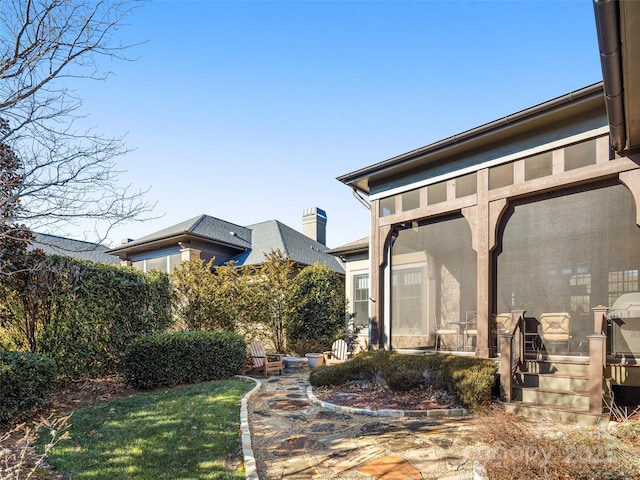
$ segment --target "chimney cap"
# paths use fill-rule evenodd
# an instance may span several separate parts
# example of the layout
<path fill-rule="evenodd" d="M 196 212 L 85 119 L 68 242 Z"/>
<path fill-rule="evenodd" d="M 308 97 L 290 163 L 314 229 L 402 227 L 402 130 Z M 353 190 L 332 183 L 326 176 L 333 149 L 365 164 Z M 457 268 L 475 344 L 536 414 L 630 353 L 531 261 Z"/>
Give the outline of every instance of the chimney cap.
<path fill-rule="evenodd" d="M 327 220 L 327 216 L 326 211 L 320 208 L 316 207 L 310 207 L 312 208 L 307 208 L 303 210 L 303 216 L 316 216 L 321 217 Z"/>

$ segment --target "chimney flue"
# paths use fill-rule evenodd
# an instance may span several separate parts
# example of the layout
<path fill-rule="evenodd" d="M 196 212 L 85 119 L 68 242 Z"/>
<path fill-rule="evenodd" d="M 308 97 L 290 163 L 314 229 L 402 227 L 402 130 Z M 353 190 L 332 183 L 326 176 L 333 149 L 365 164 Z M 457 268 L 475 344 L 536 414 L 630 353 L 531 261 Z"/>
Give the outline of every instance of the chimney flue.
<path fill-rule="evenodd" d="M 326 231 L 327 215 L 325 211 L 319 208 L 314 207 L 303 210 L 303 215 L 302 219 L 303 227 L 303 234 L 308 237 L 326 246 Z"/>

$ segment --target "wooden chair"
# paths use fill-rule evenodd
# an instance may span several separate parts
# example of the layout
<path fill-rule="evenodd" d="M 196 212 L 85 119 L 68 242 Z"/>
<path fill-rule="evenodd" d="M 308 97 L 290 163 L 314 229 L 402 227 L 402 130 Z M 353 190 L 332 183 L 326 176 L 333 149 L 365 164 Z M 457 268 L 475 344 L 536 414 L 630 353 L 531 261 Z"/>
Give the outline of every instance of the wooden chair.
<path fill-rule="evenodd" d="M 565 312 L 559 313 L 542 313 L 539 320 L 541 332 L 540 336 L 546 348 L 553 344 L 566 344 L 566 352 L 569 353 L 570 329 L 570 314 Z"/>
<path fill-rule="evenodd" d="M 500 337 L 503 333 L 508 333 L 511 325 L 512 315 L 509 311 L 509 313 L 502 313 L 495 315 L 495 332 L 496 350 L 499 354 L 500 350 L 500 343 L 501 345 Z"/>
<path fill-rule="evenodd" d="M 435 336 L 435 350 L 439 351 L 442 345 L 442 336 L 455 336 L 455 345 L 457 349 L 459 342 L 460 330 L 457 324 L 454 329 L 448 324 L 443 327 L 445 328 L 436 329 Z"/>
<path fill-rule="evenodd" d="M 326 364 L 329 365 L 344 362 L 351 358 L 351 352 L 348 351 L 348 346 L 345 340 L 339 339 L 333 343 L 331 351 L 323 352 L 325 359 Z"/>
<path fill-rule="evenodd" d="M 284 354 L 273 353 L 266 354 L 261 344 L 254 340 L 249 344 L 250 356 L 253 362 L 253 367 L 252 372 L 259 373 L 263 373 L 266 378 L 269 372 L 278 371 L 280 375 L 282 375 Z"/>

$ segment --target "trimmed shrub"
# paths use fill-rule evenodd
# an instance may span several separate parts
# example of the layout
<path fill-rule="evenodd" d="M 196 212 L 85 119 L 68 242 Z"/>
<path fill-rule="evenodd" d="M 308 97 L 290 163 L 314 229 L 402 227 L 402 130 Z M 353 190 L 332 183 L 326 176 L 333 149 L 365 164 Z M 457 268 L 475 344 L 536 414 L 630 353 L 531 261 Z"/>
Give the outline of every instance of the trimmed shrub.
<path fill-rule="evenodd" d="M 378 350 L 363 353 L 348 362 L 314 369 L 310 372 L 309 381 L 312 386 L 342 385 L 357 380 L 384 382 L 391 391 L 397 392 L 430 387 L 446 390 L 455 395 L 467 408 L 476 409 L 490 405 L 492 392 L 497 380 L 497 364 L 491 360 L 442 354 L 420 355 L 407 355 Z"/>
<path fill-rule="evenodd" d="M 0 352 L 0 424 L 17 422 L 30 414 L 47 400 L 52 391 L 57 374 L 55 363 L 50 359 L 42 355 L 18 352 Z"/>
<path fill-rule="evenodd" d="M 140 336 L 133 341 L 124 354 L 122 365 L 128 383 L 137 388 L 148 389 L 229 378 L 242 372 L 247 358 L 245 341 L 241 336 L 228 332 L 182 331 L 171 333 L 159 333 Z"/>

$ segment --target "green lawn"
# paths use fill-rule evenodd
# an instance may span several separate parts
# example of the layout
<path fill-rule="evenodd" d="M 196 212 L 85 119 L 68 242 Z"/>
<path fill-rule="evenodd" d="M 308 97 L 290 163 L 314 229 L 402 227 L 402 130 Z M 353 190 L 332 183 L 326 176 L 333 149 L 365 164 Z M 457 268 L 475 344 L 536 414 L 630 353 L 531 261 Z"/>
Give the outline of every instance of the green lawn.
<path fill-rule="evenodd" d="M 49 452 L 48 461 L 67 479 L 154 479 L 244 479 L 239 428 L 240 398 L 255 385 L 239 379 L 232 379 L 169 389 L 100 404 L 74 412 L 70 420 L 71 439 L 61 441 Z"/>

